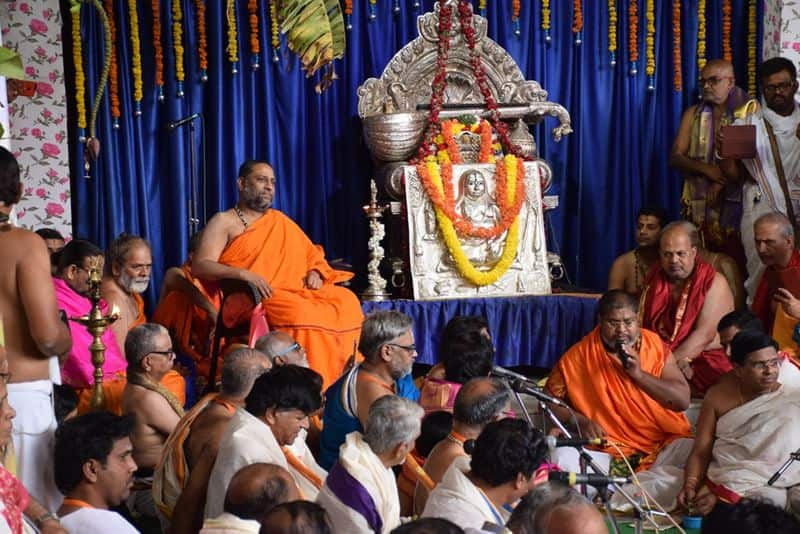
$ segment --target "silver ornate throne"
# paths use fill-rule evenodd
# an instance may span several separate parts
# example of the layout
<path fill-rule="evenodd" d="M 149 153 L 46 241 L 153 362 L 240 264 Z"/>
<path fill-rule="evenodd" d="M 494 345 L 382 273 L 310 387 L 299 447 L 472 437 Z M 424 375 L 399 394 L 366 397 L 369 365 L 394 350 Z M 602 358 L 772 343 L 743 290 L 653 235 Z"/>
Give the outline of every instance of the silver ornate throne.
<path fill-rule="evenodd" d="M 423 140 L 437 61 L 439 3 L 433 11 L 420 15 L 417 22 L 419 36 L 396 53 L 379 78 L 369 78 L 358 89 L 358 111 L 363 123 L 365 141 L 376 163 L 375 180 L 391 207 L 387 242 L 392 285 L 397 295 L 425 299 L 550 293 L 549 263 L 559 259 L 545 250 L 543 211 L 557 206 L 557 197 L 541 196 L 550 188 L 552 173 L 546 162 L 538 157 L 535 140 L 528 129 L 550 115 L 560 122 L 551 132 L 556 140 L 571 132 L 569 113 L 560 105 L 547 100 L 547 93 L 536 81 L 526 80 L 518 66 L 508 52 L 487 36 L 487 20 L 473 14 L 477 50 L 483 63 L 489 87 L 498 105 L 502 120 L 508 124 L 512 141 L 530 161 L 524 163 L 526 199 L 519 224 L 525 228 L 518 255 L 508 273 L 494 285 L 478 288 L 462 279 L 449 260 L 440 235 L 431 229 L 432 206 L 420 184 L 415 168 L 408 163 Z M 440 120 L 468 115 L 486 118 L 491 116 L 471 70 L 468 47 L 461 31 L 452 31 L 446 74 L 447 85 Z M 454 166 L 454 176 L 476 171 L 491 179 L 494 166 L 476 164 L 476 153 L 467 134 L 458 139 L 465 166 Z M 453 20 L 453 30 L 459 29 L 458 20 Z"/>

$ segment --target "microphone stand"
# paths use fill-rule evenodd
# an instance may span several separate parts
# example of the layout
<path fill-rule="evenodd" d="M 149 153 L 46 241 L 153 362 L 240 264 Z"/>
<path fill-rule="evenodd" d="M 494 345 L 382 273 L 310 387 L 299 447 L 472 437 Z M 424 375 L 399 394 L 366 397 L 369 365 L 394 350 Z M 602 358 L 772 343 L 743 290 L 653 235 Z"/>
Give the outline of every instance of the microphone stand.
<path fill-rule="evenodd" d="M 198 118 L 202 121 L 204 116 L 198 113 L 189 118 L 186 122 L 181 121 L 175 126 L 170 128 L 171 132 L 187 123 L 189 126 L 189 156 L 190 174 L 188 208 L 188 237 L 191 238 L 199 229 L 200 222 L 199 197 L 198 185 L 199 186 L 197 163 L 197 158 L 195 142 L 196 132 L 196 127 L 193 118 Z M 204 215 L 203 220 L 206 220 Z"/>
<path fill-rule="evenodd" d="M 790 453 L 789 457 L 781 466 L 772 476 L 767 483 L 768 486 L 772 486 L 783 474 L 790 466 L 793 462 L 800 459 L 800 448 L 794 452 Z"/>

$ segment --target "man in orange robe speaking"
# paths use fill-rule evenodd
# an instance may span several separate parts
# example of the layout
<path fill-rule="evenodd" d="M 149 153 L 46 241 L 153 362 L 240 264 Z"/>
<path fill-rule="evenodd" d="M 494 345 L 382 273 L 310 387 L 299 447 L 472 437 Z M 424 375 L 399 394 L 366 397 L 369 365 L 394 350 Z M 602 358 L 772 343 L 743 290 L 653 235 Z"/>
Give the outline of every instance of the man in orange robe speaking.
<path fill-rule="evenodd" d="M 334 285 L 352 277 L 351 273 L 334 270 L 326 261 L 321 247 L 314 245 L 298 225 L 282 213 L 271 208 L 275 192 L 275 177 L 273 168 L 267 162 L 250 160 L 241 165 L 237 182 L 240 198 L 235 208 L 217 214 L 208 222 L 193 262 L 193 272 L 198 278 L 208 281 L 230 278 L 243 280 L 254 285 L 261 294 L 267 320 L 271 329 L 278 329 L 287 333 L 306 349 L 310 367 L 322 375 L 325 388 L 339 376 L 359 337 L 363 314 L 357 297 L 350 290 Z"/>
<path fill-rule="evenodd" d="M 545 387 L 554 397 L 565 400 L 574 409 L 576 419 L 564 408 L 551 406 L 557 417 L 568 425 L 576 424 L 582 438 L 604 438 L 617 445 L 601 447 L 602 453 L 590 453 L 603 468 L 611 467 L 614 474 L 624 474 L 624 462 L 619 462 L 624 455 L 634 469 L 645 469 L 658 459 L 660 463 L 683 464 L 691 448 L 691 440 L 677 440 L 690 437 L 690 424 L 682 412 L 690 405 L 690 390 L 668 347 L 657 334 L 639 327 L 638 304 L 635 298 L 622 290 L 610 290 L 598 302 L 598 326 L 564 354 L 552 371 Z M 568 470 L 578 470 L 577 454 L 573 449 L 561 447 L 553 455 L 552 460 Z"/>

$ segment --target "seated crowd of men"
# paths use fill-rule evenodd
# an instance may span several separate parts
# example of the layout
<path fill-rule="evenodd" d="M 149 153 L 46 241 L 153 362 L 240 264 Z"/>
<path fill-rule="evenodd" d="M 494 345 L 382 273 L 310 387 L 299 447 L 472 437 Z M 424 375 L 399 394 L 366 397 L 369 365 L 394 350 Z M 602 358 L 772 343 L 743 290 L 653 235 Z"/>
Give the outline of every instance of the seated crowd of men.
<path fill-rule="evenodd" d="M 481 317 L 454 317 L 441 334 L 438 364 L 416 383 L 410 374 L 417 355 L 411 318 L 395 310 L 363 315 L 355 295 L 338 284 L 352 276 L 329 266 L 322 253 L 289 218 L 270 207 L 275 193 L 275 174 L 268 162 L 248 161 L 238 171 L 239 202 L 234 208 L 216 215 L 192 245 L 187 263 L 168 272 L 152 322 L 148 322 L 141 295 L 150 283 L 152 257 L 145 239 L 123 233 L 106 250 L 76 238 L 48 256 L 48 247 L 59 248 L 54 235 L 39 236 L 8 224 L 8 214 L 20 195 L 19 169 L 12 155 L 0 148 L 0 244 L 6 252 L 0 283 L 5 355 L 0 364 L 0 440 L 5 468 L 0 468 L 0 525 L 19 533 L 27 520 L 46 533 L 67 532 L 445 532 L 482 531 L 504 526 L 514 533 L 606 533 L 601 513 L 575 491 L 547 481 L 551 470 L 579 470 L 578 450 L 566 447 L 549 450 L 544 434 L 516 415 L 507 384 L 491 376 L 495 356 L 488 323 Z M 597 326 L 562 356 L 546 380 L 546 392 L 562 402 L 549 404 L 560 425 L 586 438 L 603 438 L 590 453 L 596 464 L 613 475 L 637 474 L 638 482 L 661 506 L 709 516 L 710 525 L 736 515 L 735 505 L 772 515 L 773 533 L 800 528 L 791 514 L 800 514 L 800 462 L 776 474 L 800 441 L 800 373 L 796 360 L 800 307 L 794 213 L 771 209 L 752 219 L 752 247 L 762 263 L 748 299 L 729 260 L 702 249 L 706 230 L 686 221 L 667 222 L 659 209 L 639 212 L 639 247 L 614 262 L 607 291 L 598 301 Z M 249 283 L 261 302 L 230 312 L 256 325 L 262 322 L 273 330 L 244 342 L 228 338 L 218 377 L 208 367 L 210 342 L 220 315 L 221 286 L 229 278 Z M 106 347 L 102 373 L 103 409 L 94 411 L 95 371 L 90 350 L 93 338 L 75 318 L 90 312 L 92 287 L 100 283 L 102 310 L 119 316 L 101 338 Z M 220 388 L 196 401 L 198 389 L 186 366 Z M 761 76 L 766 95 L 775 75 L 787 74 L 796 90 L 796 74 L 781 64 Z M 702 400 L 695 428 L 687 415 L 692 399 Z M 610 505 L 623 510 L 628 505 L 617 491 Z M 727 72 L 724 64 L 709 62 L 710 68 Z M 787 510 L 782 516 L 763 503 Z"/>

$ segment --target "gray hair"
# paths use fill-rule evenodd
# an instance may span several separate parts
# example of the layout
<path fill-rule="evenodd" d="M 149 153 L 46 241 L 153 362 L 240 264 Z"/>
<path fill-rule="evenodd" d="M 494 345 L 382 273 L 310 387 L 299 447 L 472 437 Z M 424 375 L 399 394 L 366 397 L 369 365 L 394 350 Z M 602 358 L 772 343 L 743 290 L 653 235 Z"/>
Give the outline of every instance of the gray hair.
<path fill-rule="evenodd" d="M 564 507 L 573 508 L 592 505 L 589 501 L 573 488 L 559 483 L 546 482 L 537 486 L 522 497 L 505 526 L 517 534 L 531 534 L 546 533 L 550 517 L 556 509 Z"/>
<path fill-rule="evenodd" d="M 142 371 L 141 364 L 145 357 L 157 349 L 156 344 L 156 338 L 162 334 L 169 336 L 167 329 L 161 325 L 153 323 L 145 323 L 132 328 L 127 334 L 124 345 L 125 353 L 129 371 Z"/>
<path fill-rule="evenodd" d="M 754 224 L 754 228 L 763 222 L 777 224 L 780 229 L 780 233 L 781 237 L 788 238 L 794 236 L 794 229 L 792 224 L 788 217 L 782 213 L 778 212 L 769 212 L 771 213 L 766 213 L 757 218 Z"/>
<path fill-rule="evenodd" d="M 280 334 L 289 336 L 282 331 L 274 330 L 266 334 L 259 337 L 254 346 L 254 348 L 264 354 L 271 361 L 273 361 L 277 354 L 281 352 L 281 343 Z"/>
<path fill-rule="evenodd" d="M 367 360 L 374 360 L 378 354 L 381 347 L 412 329 L 413 321 L 409 316 L 394 310 L 379 311 L 368 314 L 363 322 L 358 346 L 358 350 L 362 353 Z"/>
<path fill-rule="evenodd" d="M 235 349 L 226 355 L 223 361 L 221 373 L 221 391 L 227 395 L 238 397 L 245 397 L 250 391 L 256 379 L 269 370 L 264 364 L 270 361 L 261 351 L 243 347 Z"/>
<path fill-rule="evenodd" d="M 681 230 L 686 233 L 692 246 L 696 248 L 699 248 L 701 244 L 700 239 L 700 235 L 696 226 L 688 221 L 681 220 L 668 223 L 662 230 L 659 239 L 659 243 L 665 234 L 679 230 Z"/>
<path fill-rule="evenodd" d="M 502 381 L 494 378 L 479 377 L 469 381 L 461 388 L 455 398 L 453 410 L 454 420 L 470 425 L 483 427 L 494 419 L 508 404 L 510 397 L 508 389 Z"/>
<path fill-rule="evenodd" d="M 387 395 L 376 400 L 370 407 L 363 440 L 368 443 L 374 454 L 383 454 L 400 444 L 412 441 L 419 434 L 421 427 L 421 420 L 424 414 L 422 407 L 407 399 L 392 395 Z"/>

